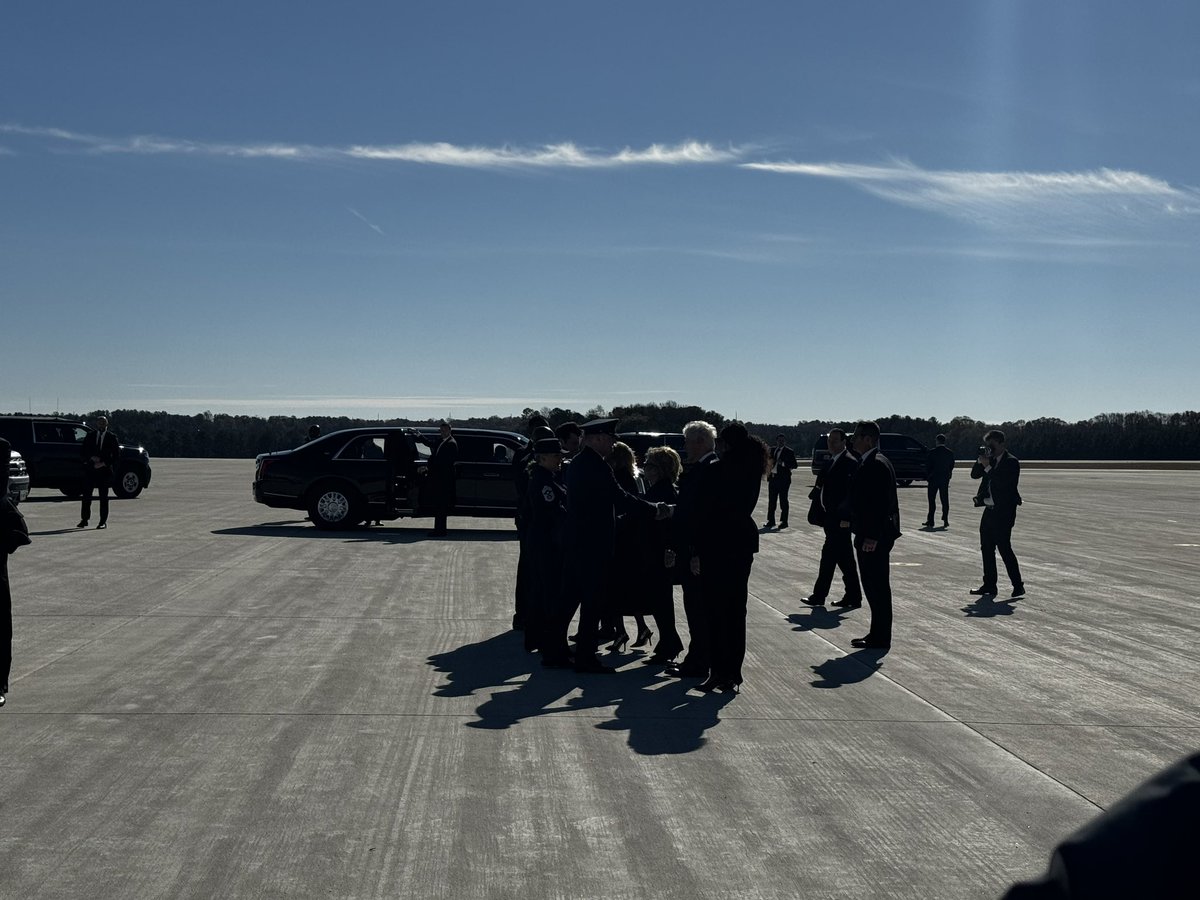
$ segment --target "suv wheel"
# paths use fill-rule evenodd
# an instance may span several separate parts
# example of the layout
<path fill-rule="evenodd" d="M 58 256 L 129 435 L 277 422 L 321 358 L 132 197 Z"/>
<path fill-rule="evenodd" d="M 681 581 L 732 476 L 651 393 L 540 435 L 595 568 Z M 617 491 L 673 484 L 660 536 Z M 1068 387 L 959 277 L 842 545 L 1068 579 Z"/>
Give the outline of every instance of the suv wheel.
<path fill-rule="evenodd" d="M 82 487 L 73 485 L 73 486 L 59 488 L 60 492 L 65 496 L 72 499 L 78 499 L 82 497 L 83 493 Z"/>
<path fill-rule="evenodd" d="M 127 469 L 119 473 L 113 484 L 113 494 L 119 498 L 136 498 L 141 492 L 144 486 L 143 478 L 137 469 Z"/>
<path fill-rule="evenodd" d="M 311 494 L 308 506 L 311 520 L 319 529 L 344 529 L 353 527 L 362 521 L 361 504 L 356 493 L 339 484 L 327 483 L 316 487 Z"/>

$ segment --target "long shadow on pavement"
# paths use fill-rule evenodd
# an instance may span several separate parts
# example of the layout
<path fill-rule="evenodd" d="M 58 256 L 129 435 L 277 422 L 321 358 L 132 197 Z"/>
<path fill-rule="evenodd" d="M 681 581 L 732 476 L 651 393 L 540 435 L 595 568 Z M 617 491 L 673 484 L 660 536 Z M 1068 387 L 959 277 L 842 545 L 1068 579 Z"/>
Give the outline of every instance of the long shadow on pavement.
<path fill-rule="evenodd" d="M 379 542 L 395 544 L 405 544 L 423 542 L 500 542 L 517 540 L 517 532 L 486 529 L 456 529 L 441 537 L 432 537 L 427 534 L 428 528 L 407 528 L 379 527 L 339 530 L 323 530 L 301 522 L 295 524 L 273 523 L 213 530 L 213 535 L 300 538 L 318 540 L 338 540 L 344 542 Z"/>
<path fill-rule="evenodd" d="M 881 668 L 881 659 L 888 651 L 883 649 L 861 649 L 847 655 L 834 657 L 823 663 L 811 667 L 817 679 L 810 683 L 817 688 L 837 688 L 861 682 L 870 677 Z"/>
<path fill-rule="evenodd" d="M 993 596 L 984 595 L 961 608 L 967 617 L 991 617 L 1012 615 L 1016 608 L 1012 604 L 1021 598 L 1009 599 L 999 601 Z"/>
<path fill-rule="evenodd" d="M 467 723 L 468 727 L 487 729 L 508 729 L 527 719 L 546 715 L 577 714 L 591 710 L 612 710 L 613 718 L 595 725 L 598 729 L 629 732 L 628 744 L 635 752 L 648 755 L 687 753 L 704 745 L 704 732 L 719 722 L 718 711 L 733 698 L 732 694 L 702 694 L 689 690 L 693 683 L 665 677 L 658 668 L 639 665 L 627 667 L 612 675 L 580 675 L 570 670 L 542 669 L 537 655 L 524 652 L 522 635 L 510 632 L 429 657 L 429 663 L 448 677 L 445 683 L 436 689 L 435 696 L 462 697 L 500 687 L 476 708 L 477 719 Z M 639 654 L 627 654 L 619 659 L 644 658 Z"/>
<path fill-rule="evenodd" d="M 800 632 L 838 628 L 845 619 L 849 611 L 841 608 L 813 607 L 806 613 L 791 613 L 786 620 L 794 626 L 793 631 Z"/>

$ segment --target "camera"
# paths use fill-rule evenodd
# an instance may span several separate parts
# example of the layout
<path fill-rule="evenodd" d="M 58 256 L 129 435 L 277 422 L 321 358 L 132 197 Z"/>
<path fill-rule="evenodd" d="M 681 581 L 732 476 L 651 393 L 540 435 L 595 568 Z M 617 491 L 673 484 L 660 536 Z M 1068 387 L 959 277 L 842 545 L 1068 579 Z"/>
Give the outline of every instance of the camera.
<path fill-rule="evenodd" d="M 991 455 L 989 449 L 986 445 L 978 447 L 978 455 L 981 457 L 987 457 Z"/>

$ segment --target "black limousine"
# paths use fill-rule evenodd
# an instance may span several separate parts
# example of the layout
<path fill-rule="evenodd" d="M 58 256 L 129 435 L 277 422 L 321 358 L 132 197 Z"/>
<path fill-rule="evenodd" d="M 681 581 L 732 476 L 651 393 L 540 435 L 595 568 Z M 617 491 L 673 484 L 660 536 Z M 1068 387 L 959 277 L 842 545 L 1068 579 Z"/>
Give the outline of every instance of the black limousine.
<path fill-rule="evenodd" d="M 252 492 L 256 501 L 275 508 L 306 510 L 316 527 L 328 529 L 352 528 L 366 521 L 433 516 L 426 479 L 429 457 L 439 438 L 437 427 L 386 427 L 341 429 L 289 450 L 257 455 Z M 518 499 L 513 477 L 512 458 L 528 445 L 528 438 L 517 433 L 493 430 L 464 428 L 453 431 L 459 448 L 456 469 L 456 503 L 452 515 L 480 517 L 514 517 Z"/>

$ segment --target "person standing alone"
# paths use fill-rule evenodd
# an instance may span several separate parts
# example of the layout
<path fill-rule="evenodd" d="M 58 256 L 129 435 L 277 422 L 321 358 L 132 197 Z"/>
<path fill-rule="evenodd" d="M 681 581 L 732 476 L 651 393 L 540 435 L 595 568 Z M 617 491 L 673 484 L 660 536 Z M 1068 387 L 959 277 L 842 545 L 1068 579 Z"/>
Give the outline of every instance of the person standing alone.
<path fill-rule="evenodd" d="M 851 523 L 863 591 L 871 610 L 871 623 L 867 636 L 851 640 L 851 645 L 858 648 L 886 649 L 890 647 L 892 632 L 892 596 L 890 582 L 890 552 L 900 534 L 899 511 L 894 468 L 889 460 L 878 451 L 880 430 L 876 422 L 858 423 L 852 437 L 853 448 L 860 458 L 860 465 L 851 480 L 849 492 Z"/>
<path fill-rule="evenodd" d="M 458 446 L 448 421 L 442 420 L 439 424 L 440 439 L 431 456 L 429 465 L 432 493 L 432 503 L 434 514 L 434 529 L 428 535 L 438 537 L 447 535 L 447 517 L 456 502 L 456 465 L 458 454 Z"/>
<path fill-rule="evenodd" d="M 776 445 L 770 452 L 771 469 L 768 478 L 768 493 L 769 497 L 768 518 L 765 528 L 775 528 L 775 514 L 777 503 L 780 510 L 779 529 L 788 528 L 789 502 L 788 494 L 791 486 L 792 472 L 798 465 L 794 451 L 787 445 L 784 434 L 777 434 Z"/>
<path fill-rule="evenodd" d="M 975 501 L 983 510 L 980 526 L 980 537 L 983 571 L 983 584 L 969 593 L 973 595 L 995 596 L 998 588 L 998 577 L 995 557 L 998 551 L 1005 564 L 1007 573 L 1013 588 L 1011 598 L 1024 597 L 1025 590 L 1019 564 L 1011 545 L 1011 535 L 1015 522 L 1017 506 L 1023 504 L 1018 488 L 1020 473 L 1020 461 L 1007 451 L 1003 431 L 991 430 L 984 437 L 985 444 L 970 473 L 972 479 L 983 479 Z"/>
<path fill-rule="evenodd" d="M 940 493 L 943 526 L 948 527 L 948 490 L 955 463 L 954 453 L 946 445 L 946 436 L 940 433 L 936 438 L 936 445 L 927 456 L 928 515 L 923 527 L 933 528 L 936 508 L 936 499 Z"/>
<path fill-rule="evenodd" d="M 81 447 L 81 458 L 83 466 L 83 495 L 79 528 L 87 527 L 90 518 L 92 495 L 95 490 L 99 491 L 100 520 L 96 529 L 106 529 L 109 510 L 109 489 L 112 483 L 113 471 L 119 457 L 120 449 L 118 440 L 108 429 L 108 419 L 100 415 L 95 421 L 96 429 L 88 434 Z"/>

